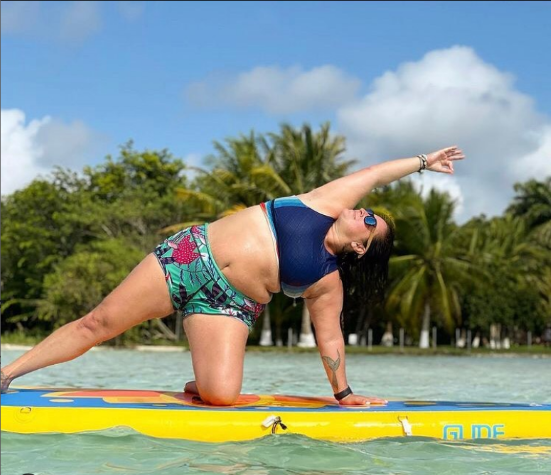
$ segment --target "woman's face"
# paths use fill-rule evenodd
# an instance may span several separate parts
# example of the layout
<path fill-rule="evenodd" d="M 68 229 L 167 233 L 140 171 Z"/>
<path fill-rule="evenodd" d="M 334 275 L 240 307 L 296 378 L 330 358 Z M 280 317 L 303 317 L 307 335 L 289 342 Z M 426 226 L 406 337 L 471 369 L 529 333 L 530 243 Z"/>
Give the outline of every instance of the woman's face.
<path fill-rule="evenodd" d="M 379 235 L 383 235 L 387 230 L 387 224 L 381 217 L 363 208 L 353 210 L 345 210 L 340 214 L 338 219 L 339 223 L 340 231 L 347 241 L 359 243 L 367 250 L 373 239 Z M 376 220 L 374 224 L 366 223 L 366 217 L 368 221 L 373 221 L 372 217 Z"/>

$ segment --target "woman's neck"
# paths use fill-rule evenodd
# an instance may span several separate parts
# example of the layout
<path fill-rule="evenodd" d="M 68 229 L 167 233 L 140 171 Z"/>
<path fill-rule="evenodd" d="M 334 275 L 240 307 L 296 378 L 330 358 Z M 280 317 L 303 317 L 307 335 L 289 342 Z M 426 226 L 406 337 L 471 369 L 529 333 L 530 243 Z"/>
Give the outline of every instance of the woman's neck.
<path fill-rule="evenodd" d="M 346 252 L 347 243 L 348 244 L 341 234 L 336 221 L 328 230 L 324 240 L 324 244 L 327 250 L 333 254 L 336 255 L 342 254 Z"/>

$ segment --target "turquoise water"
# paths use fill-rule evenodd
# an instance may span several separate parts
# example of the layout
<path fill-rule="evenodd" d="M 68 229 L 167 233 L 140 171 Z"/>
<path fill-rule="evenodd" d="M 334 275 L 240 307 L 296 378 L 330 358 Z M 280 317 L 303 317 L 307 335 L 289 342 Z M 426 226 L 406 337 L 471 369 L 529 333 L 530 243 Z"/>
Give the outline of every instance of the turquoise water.
<path fill-rule="evenodd" d="M 188 473 L 239 474 L 433 474 L 551 474 L 551 440 L 513 441 L 442 442 L 424 438 L 382 439 L 353 444 L 330 443 L 292 435 L 277 435 L 249 442 L 214 444 L 149 438 L 125 429 L 75 435 L 19 435 L 2 433 L 1 473 L 7 475 L 124 474 L 155 474 L 172 475 Z M 357 393 L 403 399 L 435 399 L 506 402 L 551 402 L 551 359 L 528 357 L 422 357 L 350 355 L 347 359 L 347 373 L 350 384 Z M 31 385 L 180 390 L 186 381 L 192 379 L 190 353 L 160 353 L 123 350 L 92 351 L 75 361 L 43 370 L 20 379 L 17 383 Z M 243 392 L 307 395 L 329 395 L 331 390 L 317 354 L 258 353 L 250 352 L 246 356 Z M 2 350 L 2 363 L 5 364 L 20 355 L 22 351 Z"/>

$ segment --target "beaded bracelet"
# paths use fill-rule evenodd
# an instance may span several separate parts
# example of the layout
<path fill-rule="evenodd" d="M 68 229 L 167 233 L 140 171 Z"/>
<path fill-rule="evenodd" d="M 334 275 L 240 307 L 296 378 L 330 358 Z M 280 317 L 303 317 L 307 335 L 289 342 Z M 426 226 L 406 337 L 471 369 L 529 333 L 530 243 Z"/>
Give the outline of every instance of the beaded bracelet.
<path fill-rule="evenodd" d="M 418 171 L 418 173 L 422 174 L 423 169 L 424 171 L 427 167 L 427 157 L 425 154 L 421 154 L 416 156 L 420 159 L 420 167 Z"/>

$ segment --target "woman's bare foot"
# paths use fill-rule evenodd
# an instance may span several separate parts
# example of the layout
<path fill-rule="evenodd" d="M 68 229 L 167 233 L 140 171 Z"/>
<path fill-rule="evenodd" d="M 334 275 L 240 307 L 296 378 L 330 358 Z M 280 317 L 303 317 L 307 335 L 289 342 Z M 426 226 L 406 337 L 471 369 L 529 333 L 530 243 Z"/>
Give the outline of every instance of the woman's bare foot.
<path fill-rule="evenodd" d="M 6 393 L 11 383 L 12 379 L 6 376 L 3 371 L 0 371 L 1 375 L 1 393 Z"/>

